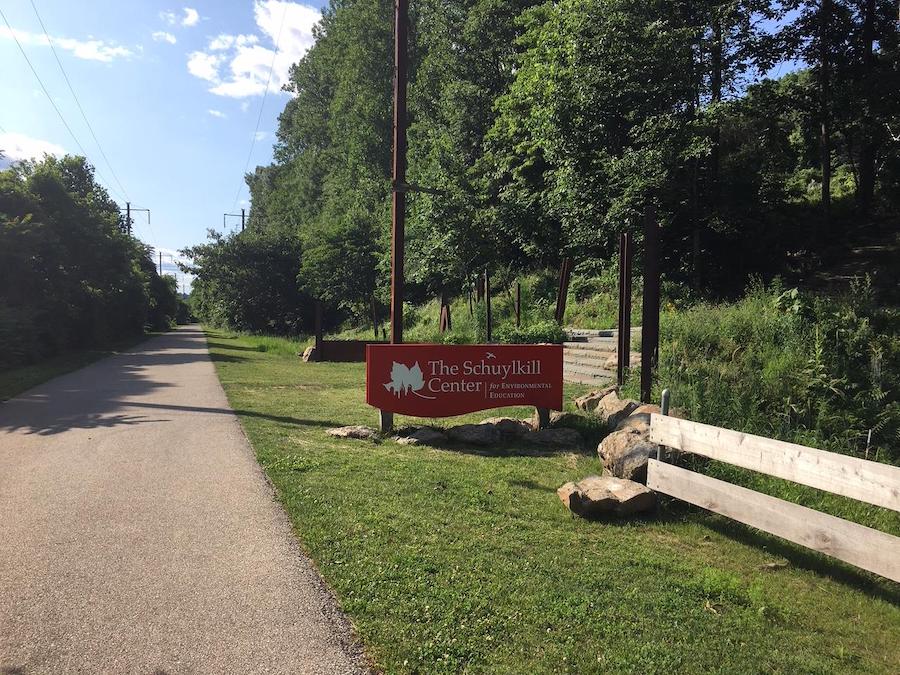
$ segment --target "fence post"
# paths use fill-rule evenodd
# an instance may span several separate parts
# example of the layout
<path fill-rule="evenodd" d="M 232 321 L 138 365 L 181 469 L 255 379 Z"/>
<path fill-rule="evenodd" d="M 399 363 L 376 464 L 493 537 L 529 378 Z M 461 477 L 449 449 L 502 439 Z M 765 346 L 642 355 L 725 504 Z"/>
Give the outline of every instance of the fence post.
<path fill-rule="evenodd" d="M 659 228 L 653 204 L 647 204 L 644 220 L 644 280 L 642 316 L 641 381 L 641 403 L 651 403 L 653 372 L 658 360 L 659 336 L 660 275 L 659 258 Z"/>
<path fill-rule="evenodd" d="M 521 283 L 517 281 L 516 285 L 515 308 L 515 314 L 516 326 L 518 329 L 521 325 Z"/>
<path fill-rule="evenodd" d="M 619 385 L 624 384 L 627 369 L 630 367 L 631 297 L 631 266 L 632 244 L 630 234 L 622 232 L 620 236 L 619 249 L 619 299 L 618 322 L 617 359 L 617 381 Z"/>
<path fill-rule="evenodd" d="M 484 294 L 486 306 L 486 342 L 492 342 L 492 318 L 491 303 L 490 280 L 488 269 L 485 267 L 484 276 Z"/>
<path fill-rule="evenodd" d="M 323 329 L 323 306 L 321 301 L 317 299 L 315 306 L 315 348 L 319 358 L 321 361 L 322 355 Z"/>
<path fill-rule="evenodd" d="M 564 324 L 564 319 L 569 285 L 572 268 L 572 261 L 570 257 L 564 258 L 561 266 L 556 305 L 555 320 L 560 325 Z"/>

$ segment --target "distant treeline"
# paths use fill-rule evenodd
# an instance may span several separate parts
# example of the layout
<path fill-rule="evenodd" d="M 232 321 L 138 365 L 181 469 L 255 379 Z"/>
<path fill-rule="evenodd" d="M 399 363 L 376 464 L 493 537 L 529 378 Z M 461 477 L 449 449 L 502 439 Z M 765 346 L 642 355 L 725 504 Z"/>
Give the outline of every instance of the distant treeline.
<path fill-rule="evenodd" d="M 67 156 L 61 159 L 46 157 L 43 161 L 18 163 L 0 173 L 0 368 L 28 363 L 73 349 L 100 347 L 141 334 L 146 328 L 165 329 L 175 322 L 179 311 L 186 316 L 185 305 L 177 293 L 174 277 L 159 276 L 150 257 L 151 250 L 125 231 L 118 206 L 95 180 L 93 169 L 83 158 Z"/>
<path fill-rule="evenodd" d="M 610 264 L 620 230 L 639 231 L 644 206 L 653 202 L 662 226 L 665 276 L 702 297 L 726 297 L 742 290 L 751 276 L 800 275 L 825 263 L 835 243 L 896 221 L 900 202 L 900 73 L 896 3 L 891 0 L 684 1 L 658 0 L 460 0 L 411 2 L 409 110 L 409 182 L 436 191 L 409 194 L 406 262 L 411 301 L 462 290 L 486 266 L 500 282 L 524 271 L 556 269 L 565 255 L 576 260 L 576 275 L 594 276 Z M 361 318 L 369 316 L 372 297 L 384 304 L 388 298 L 393 49 L 392 0 L 331 0 L 316 31 L 316 44 L 291 70 L 290 99 L 280 117 L 274 163 L 247 177 L 253 201 L 248 231 L 195 248 L 197 306 L 201 313 L 241 328 L 289 330 L 305 323 L 311 296 Z M 762 79 L 776 65 L 786 74 L 776 79 Z M 261 263 L 274 252 L 275 264 Z"/>

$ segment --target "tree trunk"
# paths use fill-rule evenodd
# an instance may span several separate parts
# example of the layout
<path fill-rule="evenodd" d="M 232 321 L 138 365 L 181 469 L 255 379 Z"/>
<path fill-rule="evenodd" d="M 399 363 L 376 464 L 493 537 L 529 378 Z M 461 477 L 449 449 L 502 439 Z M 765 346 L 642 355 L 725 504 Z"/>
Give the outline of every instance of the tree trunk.
<path fill-rule="evenodd" d="M 875 0 L 866 0 L 863 30 L 863 97 L 865 108 L 863 123 L 863 137 L 860 150 L 858 172 L 859 176 L 857 196 L 860 212 L 868 216 L 874 195 L 875 169 L 875 141 L 873 137 L 873 126 L 871 118 L 871 105 L 873 97 L 874 79 L 874 51 L 873 53 Z"/>

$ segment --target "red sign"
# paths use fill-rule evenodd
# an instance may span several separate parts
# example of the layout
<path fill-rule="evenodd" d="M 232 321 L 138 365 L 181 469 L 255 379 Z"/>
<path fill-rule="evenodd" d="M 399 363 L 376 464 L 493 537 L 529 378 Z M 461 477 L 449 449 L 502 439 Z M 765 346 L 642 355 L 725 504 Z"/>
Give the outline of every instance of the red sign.
<path fill-rule="evenodd" d="M 562 409 L 562 345 L 462 345 L 400 344 L 396 345 L 368 345 L 366 351 L 366 401 L 370 405 L 386 411 L 420 417 L 447 417 L 497 407 L 525 405 L 558 410 Z"/>

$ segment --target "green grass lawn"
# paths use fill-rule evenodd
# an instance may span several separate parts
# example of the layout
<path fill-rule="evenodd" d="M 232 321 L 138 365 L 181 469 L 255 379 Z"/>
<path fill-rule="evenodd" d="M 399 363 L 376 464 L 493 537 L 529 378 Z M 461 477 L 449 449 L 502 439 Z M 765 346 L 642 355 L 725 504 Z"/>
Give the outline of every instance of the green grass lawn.
<path fill-rule="evenodd" d="M 900 586 L 703 512 L 671 503 L 649 518 L 593 523 L 570 516 L 554 493 L 561 484 L 602 470 L 595 452 L 536 454 L 509 448 L 492 454 L 334 439 L 324 429 L 347 424 L 374 424 L 377 414 L 364 403 L 364 364 L 306 364 L 295 356 L 297 344 L 210 332 L 211 351 L 226 392 L 294 524 L 300 540 L 350 616 L 373 662 L 386 672 L 606 673 L 611 672 L 757 672 L 761 673 L 900 672 Z M 491 411 L 463 418 L 468 422 L 497 414 Z M 787 563 L 775 570 L 764 570 L 766 563 Z M 524 409 L 511 409 L 518 417 L 532 414 Z M 572 386 L 566 395 L 581 393 L 585 388 Z"/>
<path fill-rule="evenodd" d="M 151 337 L 156 334 L 146 334 L 139 337 L 127 340 L 105 349 L 78 350 L 59 355 L 35 364 L 8 369 L 0 371 L 0 401 L 7 400 L 29 389 L 53 378 L 81 368 L 103 358 L 128 349 Z"/>

